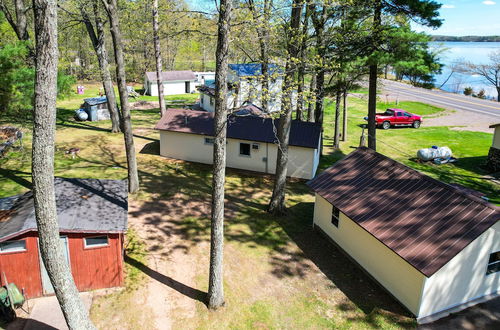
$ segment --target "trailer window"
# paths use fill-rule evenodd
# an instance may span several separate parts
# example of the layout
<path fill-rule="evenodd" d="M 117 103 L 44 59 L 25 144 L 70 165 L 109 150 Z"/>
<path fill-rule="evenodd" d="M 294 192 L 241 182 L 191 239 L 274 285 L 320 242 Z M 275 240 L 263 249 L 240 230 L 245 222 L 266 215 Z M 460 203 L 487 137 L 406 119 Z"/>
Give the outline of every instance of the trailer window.
<path fill-rule="evenodd" d="M 333 207 L 332 211 L 332 215 L 331 222 L 335 227 L 339 227 L 340 210 L 334 206 L 331 207 Z"/>
<path fill-rule="evenodd" d="M 500 251 L 494 253 L 492 253 L 489 258 L 488 265 L 486 273 L 487 275 L 492 274 L 498 272 L 500 272 Z"/>
<path fill-rule="evenodd" d="M 250 156 L 250 144 L 248 143 L 240 143 L 240 150 L 239 155 L 242 156 Z"/>
<path fill-rule="evenodd" d="M 86 237 L 84 238 L 85 246 L 86 248 L 101 247 L 106 246 L 109 244 L 108 241 L 108 237 L 106 236 L 96 236 L 94 237 Z"/>
<path fill-rule="evenodd" d="M 0 243 L 0 253 L 19 252 L 27 251 L 26 250 L 26 241 L 24 240 L 13 240 L 11 241 L 7 241 Z"/>

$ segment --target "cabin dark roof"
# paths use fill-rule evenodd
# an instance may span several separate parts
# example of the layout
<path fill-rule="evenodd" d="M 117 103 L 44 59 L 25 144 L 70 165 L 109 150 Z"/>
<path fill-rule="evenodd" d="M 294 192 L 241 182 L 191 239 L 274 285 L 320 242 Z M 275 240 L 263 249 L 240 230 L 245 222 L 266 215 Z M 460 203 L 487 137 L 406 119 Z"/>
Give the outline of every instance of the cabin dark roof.
<path fill-rule="evenodd" d="M 104 95 L 103 97 L 99 97 L 89 98 L 84 99 L 84 102 L 91 106 L 100 104 L 108 102 L 107 101 L 107 99 Z"/>
<path fill-rule="evenodd" d="M 258 63 L 248 63 L 246 64 L 229 64 L 229 68 L 234 71 L 237 76 L 242 77 L 246 77 L 257 76 L 262 75 L 262 64 Z M 268 64 L 268 71 L 270 75 L 277 73 L 281 73 L 282 69 L 278 65 L 274 64 Z"/>
<path fill-rule="evenodd" d="M 496 124 L 490 125 L 489 128 L 495 128 L 499 126 L 500 126 L 500 123 L 498 123 Z"/>
<path fill-rule="evenodd" d="M 128 197 L 127 188 L 127 182 L 122 180 L 74 179 L 64 178 L 55 178 L 54 186 L 55 186 L 57 210 L 60 232 L 97 232 L 108 233 L 123 232 L 127 230 Z M 0 241 L 4 241 L 26 232 L 37 230 L 32 192 L 28 192 L 8 199 L 4 205 L 10 204 L 9 217 L 0 222 Z"/>
<path fill-rule="evenodd" d="M 479 236 L 500 220 L 500 209 L 478 197 L 434 179 L 362 146 L 307 183 L 315 192 L 336 207 L 348 217 L 426 276 L 430 277 Z"/>
<path fill-rule="evenodd" d="M 198 91 L 204 94 L 206 94 L 212 97 L 215 97 L 215 82 L 209 84 L 201 85 L 197 87 Z"/>
<path fill-rule="evenodd" d="M 169 71 L 161 72 L 160 75 L 162 81 L 189 81 L 196 80 L 196 76 L 195 75 L 192 71 L 188 70 L 183 70 L 185 71 Z M 157 78 L 156 75 L 156 71 L 154 72 L 146 72 L 147 79 L 152 82 L 156 82 Z"/>
<path fill-rule="evenodd" d="M 202 111 L 198 111 L 182 109 L 167 109 L 166 115 L 164 115 L 156 125 L 155 129 L 162 130 L 213 136 L 213 113 Z M 276 142 L 273 125 L 273 119 L 250 116 L 238 116 L 230 115 L 228 121 L 227 137 L 237 139 L 261 142 L 274 143 Z M 320 132 L 321 132 L 320 125 L 313 123 L 297 121 L 293 121 L 291 125 L 289 145 L 310 148 L 318 148 Z M 277 130 L 278 124 L 278 120 L 274 120 L 274 126 Z"/>

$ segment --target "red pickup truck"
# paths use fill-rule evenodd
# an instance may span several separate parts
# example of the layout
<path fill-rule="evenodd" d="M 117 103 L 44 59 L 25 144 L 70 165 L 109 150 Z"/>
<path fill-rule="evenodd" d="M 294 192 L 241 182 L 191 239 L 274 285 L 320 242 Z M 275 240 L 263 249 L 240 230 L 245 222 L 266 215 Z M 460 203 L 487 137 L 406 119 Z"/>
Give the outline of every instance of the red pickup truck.
<path fill-rule="evenodd" d="M 401 109 L 394 108 L 390 108 L 383 113 L 377 113 L 375 118 L 377 126 L 378 126 L 384 129 L 388 129 L 392 126 L 411 126 L 415 128 L 419 128 L 422 122 L 422 117 L 408 112 Z"/>

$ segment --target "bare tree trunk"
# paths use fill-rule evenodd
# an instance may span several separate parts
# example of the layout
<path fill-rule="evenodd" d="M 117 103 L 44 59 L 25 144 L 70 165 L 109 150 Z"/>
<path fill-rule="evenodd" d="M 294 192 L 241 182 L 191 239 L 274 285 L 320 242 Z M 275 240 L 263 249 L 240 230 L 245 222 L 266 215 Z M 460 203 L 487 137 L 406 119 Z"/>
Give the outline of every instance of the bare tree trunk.
<path fill-rule="evenodd" d="M 4 0 L 0 0 L 0 9 L 4 14 L 6 19 L 16 34 L 17 38 L 21 41 L 29 41 L 30 38 L 28 30 L 27 17 L 27 13 L 31 7 L 26 6 L 24 0 L 14 0 L 15 18 L 13 16 L 8 7 L 5 3 Z M 29 59 L 31 63 L 35 63 L 34 62 L 35 53 L 32 46 L 28 42 L 27 46 L 29 53 Z"/>
<path fill-rule="evenodd" d="M 36 55 L 36 69 L 32 160 L 32 172 L 35 213 L 39 237 L 40 253 L 69 329 L 94 329 L 87 312 L 80 298 L 69 267 L 65 259 L 59 235 L 54 186 L 54 158 L 56 115 L 58 48 L 57 37 L 57 0 L 33 0 L 35 23 Z"/>
<path fill-rule="evenodd" d="M 309 4 L 309 0 L 306 3 L 306 11 L 303 25 L 302 29 L 300 55 L 300 62 L 298 70 L 297 102 L 296 115 L 296 120 L 303 120 L 304 103 L 305 79 L 305 74 L 307 59 L 307 50 L 308 30 L 311 7 Z"/>
<path fill-rule="evenodd" d="M 315 117 L 314 110 L 314 105 L 312 102 L 308 104 L 307 117 L 307 121 L 309 122 L 313 122 Z M 309 90 L 310 93 L 316 89 L 316 77 L 315 73 L 313 73 L 311 79 Z"/>
<path fill-rule="evenodd" d="M 166 113 L 166 108 L 165 104 L 163 82 L 161 77 L 162 67 L 162 61 L 160 47 L 160 42 L 158 33 L 159 29 L 158 12 L 158 0 L 153 0 L 153 7 L 152 11 L 153 15 L 153 38 L 155 51 L 156 67 L 156 72 L 158 92 L 160 111 L 162 118 Z"/>
<path fill-rule="evenodd" d="M 111 33 L 114 47 L 116 66 L 116 71 L 121 108 L 122 127 L 124 134 L 126 152 L 128 169 L 128 177 L 129 193 L 136 193 L 139 189 L 139 182 L 136 157 L 133 136 L 128 98 L 123 51 L 123 47 L 121 33 L 119 26 L 119 20 L 117 8 L 117 0 L 101 0 L 104 6 L 108 15 L 111 26 Z"/>
<path fill-rule="evenodd" d="M 498 86 L 497 88 L 496 86 L 497 94 L 497 102 L 500 102 L 500 86 Z"/>
<path fill-rule="evenodd" d="M 376 123 L 375 119 L 376 113 L 376 108 L 377 86 L 377 64 L 373 64 L 369 66 L 369 84 L 368 107 L 368 147 L 376 151 Z"/>
<path fill-rule="evenodd" d="M 223 258 L 224 236 L 223 230 L 224 220 L 224 192 L 226 157 L 227 108 L 227 76 L 229 52 L 229 44 L 230 24 L 232 8 L 232 0 L 221 0 L 220 5 L 218 25 L 218 39 L 216 53 L 216 79 L 214 129 L 214 138 L 212 192 L 211 235 L 210 266 L 209 275 L 209 285 L 207 297 L 209 309 L 216 309 L 224 305 L 223 270 Z"/>
<path fill-rule="evenodd" d="M 29 40 L 29 36 L 27 28 L 27 18 L 26 14 L 27 12 L 27 8 L 24 3 L 24 0 L 15 0 L 15 9 L 17 21 L 17 30 L 18 30 L 17 34 L 19 39 L 25 41 Z"/>
<path fill-rule="evenodd" d="M 368 147 L 376 151 L 376 122 L 375 118 L 376 114 L 377 82 L 378 74 L 378 64 L 377 66 L 378 59 L 372 59 L 372 62 L 369 67 L 369 85 L 368 108 Z M 373 46 L 375 50 L 378 48 L 380 28 L 381 28 L 381 17 L 382 5 L 381 0 L 376 0 L 374 6 L 373 32 L 372 33 L 374 42 Z"/>
<path fill-rule="evenodd" d="M 294 0 L 292 6 L 290 24 L 291 36 L 287 46 L 288 50 L 288 56 L 283 87 L 282 107 L 279 121 L 278 134 L 278 147 L 276 169 L 275 179 L 272 197 L 268 207 L 268 212 L 277 215 L 283 215 L 286 211 L 285 201 L 287 168 L 288 162 L 288 147 L 290 130 L 292 118 L 292 91 L 294 83 L 294 77 L 296 69 L 296 62 L 299 51 L 299 44 L 297 41 L 299 34 L 301 13 L 303 5 L 301 0 Z"/>
<path fill-rule="evenodd" d="M 116 102 L 116 98 L 109 68 L 108 57 L 105 45 L 105 41 L 104 24 L 101 19 L 98 4 L 98 0 L 93 0 L 93 7 L 95 23 L 95 30 L 90 18 L 84 7 L 80 7 L 80 12 L 84 23 L 92 43 L 98 59 L 101 78 L 106 96 L 112 124 L 111 132 L 116 133 L 121 132 L 120 125 L 120 117 Z"/>
<path fill-rule="evenodd" d="M 327 16 L 327 6 L 325 5 L 322 9 L 321 14 L 318 18 L 313 14 L 312 16 L 316 34 L 317 49 L 318 57 L 320 61 L 319 66 L 316 73 L 316 87 L 315 92 L 316 96 L 315 117 L 315 122 L 320 123 L 322 126 L 323 121 L 324 111 L 324 93 L 325 71 L 323 60 L 325 59 L 326 52 L 326 48 L 324 32 L 324 28 Z"/>
<path fill-rule="evenodd" d="M 347 90 L 344 90 L 343 93 L 343 116 L 342 135 L 342 141 L 347 141 L 347 98 Z"/>
<path fill-rule="evenodd" d="M 340 141 L 339 129 L 340 125 L 340 116 L 341 96 L 341 91 L 337 89 L 336 93 L 335 106 L 335 112 L 334 133 L 334 141 L 333 145 L 334 149 L 339 149 Z"/>
<path fill-rule="evenodd" d="M 263 14 L 261 19 L 253 0 L 247 0 L 249 8 L 252 14 L 253 20 L 256 25 L 257 37 L 258 35 L 260 50 L 260 58 L 262 74 L 262 85 L 261 106 L 264 111 L 268 113 L 268 102 L 270 97 L 269 84 L 269 56 L 268 52 L 269 36 L 269 30 L 268 26 L 270 18 L 272 4 L 272 0 L 264 0 Z"/>

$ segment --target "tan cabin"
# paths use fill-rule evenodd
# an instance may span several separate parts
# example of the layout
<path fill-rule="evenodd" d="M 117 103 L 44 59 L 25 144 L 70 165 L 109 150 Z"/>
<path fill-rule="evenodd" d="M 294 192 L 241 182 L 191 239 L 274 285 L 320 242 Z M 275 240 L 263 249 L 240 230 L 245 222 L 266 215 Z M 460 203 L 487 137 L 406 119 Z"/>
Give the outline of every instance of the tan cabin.
<path fill-rule="evenodd" d="M 232 114 L 228 116 L 226 157 L 227 167 L 240 169 L 269 174 L 275 174 L 278 148 L 276 133 L 279 122 L 270 118 L 253 115 L 246 111 L 244 115 Z M 183 109 L 168 109 L 166 114 L 160 119 L 155 128 L 160 131 L 160 155 L 165 157 L 207 164 L 213 164 L 213 121 L 214 113 L 208 112 Z M 314 177 L 319 164 L 321 127 L 315 123 L 293 121 L 290 130 L 287 176 L 305 179 L 310 179 Z"/>
<path fill-rule="evenodd" d="M 314 227 L 332 241 L 405 307 L 415 315 L 419 323 L 427 323 L 472 305 L 500 296 L 500 209 L 465 189 L 438 181 L 369 149 L 362 147 L 351 153 L 308 183 L 315 192 Z"/>

